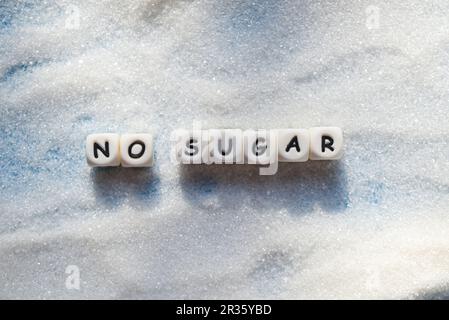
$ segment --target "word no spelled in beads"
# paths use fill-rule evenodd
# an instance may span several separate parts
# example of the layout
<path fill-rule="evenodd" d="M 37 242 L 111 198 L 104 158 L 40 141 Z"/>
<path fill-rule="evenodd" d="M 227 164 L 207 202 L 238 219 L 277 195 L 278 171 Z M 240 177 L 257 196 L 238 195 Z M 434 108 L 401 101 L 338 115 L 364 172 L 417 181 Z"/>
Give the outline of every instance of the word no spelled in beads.
<path fill-rule="evenodd" d="M 101 134 L 92 134 L 87 137 L 86 142 L 86 155 L 87 161 L 90 166 L 96 167 L 119 166 L 120 164 L 124 167 L 151 167 L 153 164 L 153 138 L 151 134 L 124 134 L 120 136 L 118 134 L 106 133 Z"/>

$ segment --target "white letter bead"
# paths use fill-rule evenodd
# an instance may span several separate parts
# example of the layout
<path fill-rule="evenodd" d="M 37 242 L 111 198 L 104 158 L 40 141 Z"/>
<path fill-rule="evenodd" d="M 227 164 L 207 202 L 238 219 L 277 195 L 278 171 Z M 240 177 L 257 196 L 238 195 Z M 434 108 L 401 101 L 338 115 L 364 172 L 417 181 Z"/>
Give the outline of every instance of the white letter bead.
<path fill-rule="evenodd" d="M 256 164 L 265 165 L 273 163 L 277 160 L 277 145 L 276 132 L 273 130 L 247 130 L 244 132 L 245 150 L 245 154 L 248 164 Z"/>
<path fill-rule="evenodd" d="M 277 129 L 278 141 L 278 153 L 280 162 L 303 162 L 308 161 L 309 157 L 309 151 L 310 139 L 309 130 L 305 129 Z"/>
<path fill-rule="evenodd" d="M 343 137 L 342 130 L 337 127 L 317 127 L 309 129 L 310 137 L 310 153 L 309 158 L 312 160 L 335 160 L 341 158 L 343 150 Z"/>
<path fill-rule="evenodd" d="M 223 164 L 223 163 L 228 164 L 240 164 L 244 163 L 243 146 L 243 135 L 242 130 L 238 129 L 212 129 L 208 130 L 209 140 L 209 156 L 208 163 Z"/>
<path fill-rule="evenodd" d="M 153 138 L 151 134 L 139 133 L 134 134 L 123 134 L 120 139 L 120 143 L 121 165 L 124 167 L 151 167 L 153 164 Z"/>
<path fill-rule="evenodd" d="M 197 130 L 190 131 L 184 130 L 176 130 L 175 134 L 176 144 L 176 155 L 178 160 L 183 164 L 199 164 L 207 162 L 208 138 L 207 131 Z"/>
<path fill-rule="evenodd" d="M 118 134 L 105 133 L 103 134 L 93 134 L 89 135 L 86 139 L 86 155 L 87 163 L 91 166 L 95 167 L 120 166 L 120 151 L 119 147 L 120 139 Z"/>

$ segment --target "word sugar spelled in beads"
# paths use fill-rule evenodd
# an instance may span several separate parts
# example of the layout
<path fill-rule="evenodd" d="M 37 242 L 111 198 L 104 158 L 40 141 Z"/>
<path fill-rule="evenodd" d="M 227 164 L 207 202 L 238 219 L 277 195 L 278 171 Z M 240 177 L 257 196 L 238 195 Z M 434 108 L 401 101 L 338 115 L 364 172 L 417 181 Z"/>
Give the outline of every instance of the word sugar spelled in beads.
<path fill-rule="evenodd" d="M 185 164 L 240 164 L 244 163 L 266 165 L 278 162 L 304 162 L 308 160 L 336 160 L 342 156 L 343 144 L 343 137 L 342 130 L 337 127 L 317 127 L 308 129 L 245 130 L 235 129 L 185 130 L 176 130 L 173 137 L 176 142 L 176 157 L 179 162 Z"/>

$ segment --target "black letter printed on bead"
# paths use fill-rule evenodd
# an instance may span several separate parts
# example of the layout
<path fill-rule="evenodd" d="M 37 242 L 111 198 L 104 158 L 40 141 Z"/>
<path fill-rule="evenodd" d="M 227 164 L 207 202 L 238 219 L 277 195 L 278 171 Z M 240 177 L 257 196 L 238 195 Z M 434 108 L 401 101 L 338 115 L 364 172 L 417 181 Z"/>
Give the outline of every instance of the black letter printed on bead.
<path fill-rule="evenodd" d="M 140 158 L 145 152 L 145 143 L 139 140 L 136 141 L 129 145 L 128 150 L 128 154 L 131 158 L 136 159 Z M 133 153 L 132 148 L 133 150 L 134 145 L 140 145 L 141 147 L 141 148 L 140 152 L 136 153 Z"/>
<path fill-rule="evenodd" d="M 190 151 L 188 150 L 185 151 L 185 154 L 189 156 L 194 156 L 199 153 L 199 148 L 193 144 L 198 143 L 198 140 L 193 138 L 191 138 L 188 142 L 187 140 L 186 147 L 191 150 Z"/>
<path fill-rule="evenodd" d="M 234 147 L 234 145 L 236 145 L 236 138 L 228 139 L 228 147 L 225 151 L 222 145 L 222 141 L 221 137 L 218 141 L 218 148 L 221 153 L 222 156 L 226 156 L 230 154 L 232 151 Z"/>
<path fill-rule="evenodd" d="M 286 152 L 289 152 L 291 148 L 295 148 L 297 152 L 301 152 L 299 144 L 298 137 L 295 135 L 288 144 L 286 148 Z"/>
<path fill-rule="evenodd" d="M 334 147 L 332 146 L 334 142 L 333 138 L 329 136 L 322 136 L 322 141 L 321 148 L 323 153 L 324 153 L 326 148 L 327 148 L 332 151 L 334 151 Z"/>
<path fill-rule="evenodd" d="M 106 158 L 110 156 L 109 147 L 109 143 L 107 140 L 105 143 L 105 148 L 103 149 L 98 143 L 94 142 L 93 148 L 94 156 L 97 160 L 98 156 L 98 150 L 100 150 Z"/>
<path fill-rule="evenodd" d="M 265 138 L 261 137 L 260 137 L 256 139 L 252 147 L 253 154 L 257 156 L 260 156 L 264 154 L 267 149 L 267 145 L 264 143 L 266 142 Z M 261 143 L 264 145 L 259 145 L 259 143 Z"/>

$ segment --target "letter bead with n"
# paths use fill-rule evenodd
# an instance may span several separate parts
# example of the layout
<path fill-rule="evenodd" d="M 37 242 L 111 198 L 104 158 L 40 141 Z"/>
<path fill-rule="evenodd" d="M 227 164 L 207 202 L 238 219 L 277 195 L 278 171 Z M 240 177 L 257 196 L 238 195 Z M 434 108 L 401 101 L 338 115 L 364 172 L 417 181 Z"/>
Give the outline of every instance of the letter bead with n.
<path fill-rule="evenodd" d="M 120 166 L 120 150 L 119 146 L 120 142 L 120 138 L 118 134 L 108 133 L 103 133 L 101 134 L 93 134 L 89 135 L 86 139 L 86 156 L 87 162 L 90 166 L 95 167 Z"/>

